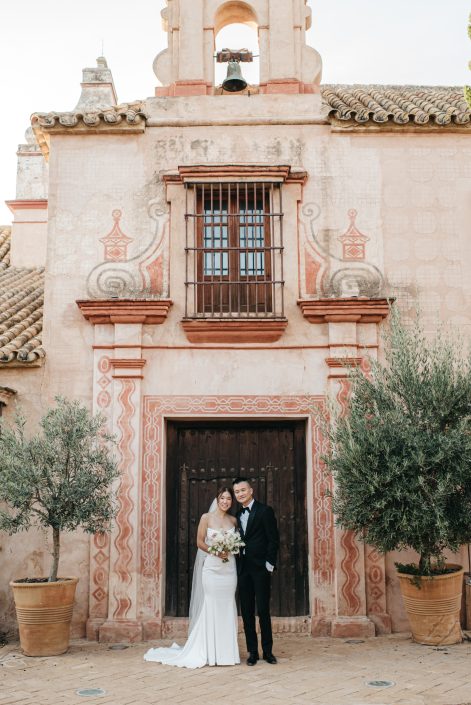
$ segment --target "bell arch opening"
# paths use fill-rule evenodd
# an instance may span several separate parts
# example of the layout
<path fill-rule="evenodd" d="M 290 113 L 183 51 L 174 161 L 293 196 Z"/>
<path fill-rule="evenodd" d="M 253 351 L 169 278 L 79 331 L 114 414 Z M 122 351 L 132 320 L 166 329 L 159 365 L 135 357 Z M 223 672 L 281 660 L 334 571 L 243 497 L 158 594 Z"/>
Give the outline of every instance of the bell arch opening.
<path fill-rule="evenodd" d="M 257 16 L 253 8 L 247 3 L 240 0 L 230 0 L 218 8 L 215 15 L 214 24 L 215 35 L 218 35 L 221 30 L 228 25 L 238 24 L 251 26 L 255 31 L 258 26 Z"/>
<path fill-rule="evenodd" d="M 253 62 L 241 62 L 240 67 L 242 75 L 249 85 L 258 86 L 260 82 L 260 53 L 257 18 L 252 8 L 244 2 L 229 2 L 219 8 L 215 21 L 215 53 L 227 48 L 232 50 L 247 49 L 254 55 Z M 226 77 L 228 68 L 228 63 L 218 63 L 215 59 L 214 70 L 214 83 L 216 87 L 221 86 Z"/>

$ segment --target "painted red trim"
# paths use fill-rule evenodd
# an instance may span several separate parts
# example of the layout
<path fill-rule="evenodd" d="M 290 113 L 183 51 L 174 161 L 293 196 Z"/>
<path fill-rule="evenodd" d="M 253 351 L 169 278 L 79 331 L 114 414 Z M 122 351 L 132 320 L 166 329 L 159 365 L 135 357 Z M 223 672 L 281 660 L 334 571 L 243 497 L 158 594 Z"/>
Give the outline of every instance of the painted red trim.
<path fill-rule="evenodd" d="M 229 179 L 254 178 L 265 178 L 268 180 L 276 179 L 284 183 L 297 183 L 304 184 L 308 177 L 307 172 L 301 169 L 292 170 L 291 165 L 245 164 L 212 164 L 181 166 L 178 167 L 178 171 L 162 175 L 163 182 L 182 184 L 188 181 L 207 178 L 225 178 Z"/>
<path fill-rule="evenodd" d="M 147 360 L 140 358 L 136 359 L 118 358 L 110 358 L 110 364 L 113 368 L 122 369 L 142 369 L 146 364 Z"/>
<path fill-rule="evenodd" d="M 349 357 L 341 358 L 337 358 L 329 357 L 331 358 L 326 358 L 326 362 L 329 368 L 341 368 L 353 366 L 357 367 L 361 365 L 362 361 L 362 357 L 357 357 L 347 358 Z"/>
<path fill-rule="evenodd" d="M 119 373 L 117 374 L 113 374 L 112 377 L 114 379 L 126 380 L 127 379 L 144 379 L 144 375 L 134 374 Z"/>
<path fill-rule="evenodd" d="M 147 396 L 143 397 L 141 507 L 140 574 L 141 578 L 139 604 L 143 620 L 162 620 L 163 597 L 162 586 L 165 529 L 162 522 L 162 503 L 166 503 L 163 491 L 165 484 L 165 422 L 167 418 L 307 418 L 310 429 L 312 468 L 312 485 L 308 487 L 308 501 L 313 509 L 312 540 L 309 545 L 312 595 L 311 611 L 314 627 L 320 619 L 331 622 L 335 607 L 335 549 L 334 520 L 331 504 L 333 481 L 320 459 L 327 449 L 327 439 L 323 434 L 319 416 L 327 413 L 325 397 L 317 395 L 283 396 L 245 395 L 179 396 Z"/>
<path fill-rule="evenodd" d="M 17 199 L 13 200 L 8 200 L 4 202 L 13 213 L 19 210 L 27 210 L 31 209 L 46 210 L 48 207 L 48 199 Z"/>
<path fill-rule="evenodd" d="M 157 324 L 161 324 L 165 322 L 169 310 L 173 303 L 172 301 L 167 299 L 155 300 L 140 300 L 122 299 L 120 300 L 78 300 L 76 302 L 86 320 L 93 324 L 126 323 Z M 115 347 L 123 347 L 119 345 Z"/>
<path fill-rule="evenodd" d="M 143 350 L 240 350 L 309 350 L 314 349 L 323 350 L 331 348 L 329 347 L 353 348 L 359 351 L 369 349 L 378 349 L 379 344 L 372 344 L 360 345 L 349 343 L 339 343 L 334 346 L 327 344 L 315 345 L 246 345 L 242 346 L 234 345 L 154 345 L 124 344 L 92 345 L 92 349 L 97 350 L 132 349 L 139 348 Z"/>
<path fill-rule="evenodd" d="M 279 341 L 288 324 L 287 320 L 274 321 L 253 319 L 245 321 L 182 320 L 182 327 L 189 341 L 193 343 L 266 343 Z"/>
<path fill-rule="evenodd" d="M 311 323 L 345 322 L 368 323 L 379 323 L 389 315 L 390 305 L 394 300 L 383 298 L 377 299 L 359 298 L 319 299 L 302 299 L 298 300 L 298 306 L 300 307 L 304 317 Z"/>

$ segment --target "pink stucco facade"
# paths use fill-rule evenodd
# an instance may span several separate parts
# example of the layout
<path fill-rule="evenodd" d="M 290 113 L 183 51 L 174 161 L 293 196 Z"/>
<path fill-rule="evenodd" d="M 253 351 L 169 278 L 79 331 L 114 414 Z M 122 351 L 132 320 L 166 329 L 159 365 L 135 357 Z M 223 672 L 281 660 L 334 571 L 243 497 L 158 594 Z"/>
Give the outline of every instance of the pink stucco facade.
<path fill-rule="evenodd" d="M 151 639 L 179 631 L 183 625 L 165 614 L 166 422 L 173 419 L 302 419 L 306 422 L 309 577 L 309 614 L 275 620 L 278 629 L 311 631 L 312 635 L 365 636 L 407 629 L 392 556 L 384 557 L 335 525 L 326 491 L 332 486 L 320 459 L 324 443 L 317 417 L 330 396 L 345 404 L 347 371 L 340 360 L 351 356 L 367 366 L 367 358 L 381 355 L 380 328 L 385 316 L 384 297 L 393 296 L 407 317 L 419 301 L 427 327 L 434 328 L 438 317 L 458 325 L 468 335 L 471 318 L 470 248 L 471 150 L 468 130 L 379 125 L 346 128 L 330 119 L 320 95 L 313 54 L 286 76 L 276 74 L 277 56 L 265 68 L 272 90 L 256 95 L 208 95 L 181 88 L 187 82 L 211 83 L 208 72 L 175 78 L 160 59 L 166 86 L 179 86 L 146 101 L 114 122 L 105 122 L 102 110 L 94 126 L 32 117 L 37 138 L 47 156 L 47 227 L 17 225 L 13 233 L 18 263 L 37 266 L 35 238 L 45 239 L 44 365 L 39 369 L 1 369 L 1 375 L 36 419 L 58 393 L 80 398 L 91 410 L 103 412 L 117 437 L 121 474 L 118 516 L 111 536 L 89 538 L 80 534 L 64 537 L 62 573 L 81 575 L 74 619 L 75 633 L 106 641 Z M 253 183 L 253 168 L 273 176 L 273 168 L 288 167 L 277 179 L 283 191 L 284 326 L 274 341 L 253 332 L 206 333 L 195 343 L 181 324 L 185 316 L 185 169 L 202 166 L 214 169 L 216 182 Z M 30 532 L 26 537 L 2 538 L 0 595 L 7 623 L 14 624 L 13 609 L 7 591 L 8 580 L 20 573 L 44 571 L 48 558 L 43 536 Z M 258 3 L 271 13 L 273 32 L 283 33 L 284 2 Z M 275 82 L 292 78 L 314 88 L 289 94 Z M 203 0 L 187 4 L 193 15 Z M 292 4 L 295 13 L 306 7 L 302 1 Z M 231 177 L 221 176 L 220 166 L 228 167 Z M 204 182 L 201 173 L 187 178 Z"/>

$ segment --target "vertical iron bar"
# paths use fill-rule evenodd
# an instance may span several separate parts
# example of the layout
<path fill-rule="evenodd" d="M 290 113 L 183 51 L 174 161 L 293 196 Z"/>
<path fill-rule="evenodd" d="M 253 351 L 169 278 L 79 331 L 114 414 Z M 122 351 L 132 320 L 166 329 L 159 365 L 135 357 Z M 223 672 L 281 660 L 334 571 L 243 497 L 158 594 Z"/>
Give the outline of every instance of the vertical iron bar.
<path fill-rule="evenodd" d="M 224 303 L 223 286 L 224 288 L 223 277 L 223 269 L 221 266 L 220 283 L 220 316 L 222 317 L 224 312 L 223 301 Z M 231 185 L 230 183 L 226 185 L 228 190 L 227 197 L 227 206 L 228 230 L 228 234 L 230 238 L 230 223 L 229 216 L 231 205 Z M 228 313 L 230 313 L 230 283 L 227 284 L 228 288 L 227 294 L 228 300 Z M 229 268 L 227 280 L 230 282 L 231 277 L 230 272 L 230 266 Z"/>
<path fill-rule="evenodd" d="M 272 182 L 270 189 L 270 224 L 271 236 L 270 243 L 271 247 L 270 254 L 270 261 L 272 269 L 272 280 L 270 286 L 272 301 L 272 315 L 276 316 L 277 312 L 276 283 L 276 223 L 274 215 L 277 211 L 275 210 L 276 206 L 275 201 L 275 186 Z"/>
<path fill-rule="evenodd" d="M 241 210 L 240 189 L 240 185 L 238 181 L 236 184 L 236 205 L 238 216 L 236 222 L 234 244 L 237 248 L 232 255 L 232 260 L 234 264 L 233 276 L 235 276 L 237 296 L 237 315 L 241 317 L 241 289 L 242 285 L 241 280 L 241 252 L 240 248 L 241 246 L 240 237 L 241 233 L 240 226 L 240 214 Z"/>
<path fill-rule="evenodd" d="M 256 257 L 257 256 L 256 247 L 256 238 L 252 242 L 252 258 L 254 275 L 255 287 L 255 317 L 258 313 L 258 301 L 259 279 L 258 277 Z M 254 235 L 256 235 L 256 223 L 253 221 L 256 221 L 257 205 L 257 184 L 258 183 L 254 182 L 253 187 L 253 198 L 252 219 L 252 223 L 251 227 Z"/>
<path fill-rule="evenodd" d="M 221 249 L 221 269 L 220 278 L 221 282 L 219 286 L 220 290 L 219 294 L 220 304 L 219 316 L 222 317 L 223 313 L 223 291 L 224 259 L 224 251 L 223 242 L 224 244 L 223 232 L 227 237 L 227 241 L 229 244 L 229 202 L 226 198 L 224 191 L 224 186 L 221 181 L 219 184 L 219 205 L 221 226 L 220 224 L 221 232 L 221 243 L 220 241 Z M 227 206 L 226 208 L 227 212 L 225 218 L 223 213 L 224 209 L 224 205 L 227 201 Z M 228 259 L 228 277 L 230 280 L 230 264 Z"/>
<path fill-rule="evenodd" d="M 210 313 L 211 317 L 214 317 L 214 279 L 216 267 L 215 237 L 215 221 L 214 198 L 214 185 L 212 182 L 210 185 L 210 230 L 211 236 L 210 241 L 211 253 L 209 258 L 211 263 L 210 280 Z"/>
<path fill-rule="evenodd" d="M 196 287 L 198 292 L 197 295 L 197 300 L 200 304 L 201 312 L 204 318 L 205 310 L 205 288 L 204 288 L 205 272 L 205 219 L 204 215 L 205 211 L 205 202 L 204 183 L 201 187 L 201 214 L 195 220 L 201 219 L 201 233 L 202 237 L 201 244 L 201 251 L 197 249 L 197 258 L 195 259 L 201 261 L 201 266 L 202 284 L 198 283 Z M 196 200 L 196 212 L 198 212 L 198 200 Z M 195 267 L 197 273 L 199 267 Z M 198 280 L 197 274 L 194 280 Z"/>
<path fill-rule="evenodd" d="M 283 212 L 282 193 L 282 189 L 281 185 L 278 186 L 279 192 L 279 200 L 280 206 L 279 215 L 280 243 L 280 256 L 281 278 L 281 316 L 284 317 L 284 275 L 283 252 Z"/>
<path fill-rule="evenodd" d="M 268 311 L 268 306 L 267 277 L 267 255 L 266 246 L 267 242 L 266 221 L 267 217 L 266 210 L 266 193 L 265 191 L 266 185 L 263 181 L 262 190 L 262 198 L 261 221 L 260 225 L 261 229 L 261 244 L 263 248 L 260 259 L 262 265 L 261 269 L 263 285 L 264 305 L 264 309 L 265 317 L 267 317 Z M 269 208 L 269 215 L 270 213 L 270 206 Z"/>
<path fill-rule="evenodd" d="M 188 184 L 185 184 L 185 251 L 185 295 L 185 318 L 189 317 L 188 316 L 188 305 L 189 273 L 189 242 L 188 221 L 189 217 L 188 204 L 188 192 L 189 188 Z"/>
<path fill-rule="evenodd" d="M 246 311 L 247 317 L 250 317 L 250 291 L 249 262 L 248 239 L 248 185 L 245 181 L 245 199 L 244 222 L 245 253 L 245 257 L 246 297 Z"/>

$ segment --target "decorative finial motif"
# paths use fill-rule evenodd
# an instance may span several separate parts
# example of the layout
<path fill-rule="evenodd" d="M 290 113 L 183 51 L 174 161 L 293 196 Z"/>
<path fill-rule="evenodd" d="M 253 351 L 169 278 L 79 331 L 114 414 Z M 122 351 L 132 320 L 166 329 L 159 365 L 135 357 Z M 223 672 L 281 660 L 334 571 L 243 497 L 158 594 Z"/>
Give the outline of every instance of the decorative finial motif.
<path fill-rule="evenodd" d="M 130 243 L 134 240 L 126 235 L 122 232 L 120 225 L 120 220 L 122 216 L 122 211 L 118 209 L 112 210 L 112 216 L 115 222 L 113 228 L 105 237 L 100 239 L 100 242 L 104 244 L 104 261 L 123 262 L 127 260 L 127 250 Z"/>
<path fill-rule="evenodd" d="M 117 105 L 118 100 L 111 71 L 104 56 L 99 56 L 96 60 L 96 66 L 92 67 L 84 68 L 82 73 L 81 94 L 78 102 L 73 112 L 83 114 L 92 113 L 109 108 Z"/>
<path fill-rule="evenodd" d="M 343 247 L 343 259 L 348 260 L 361 261 L 365 260 L 365 243 L 371 239 L 359 231 L 356 225 L 356 218 L 358 214 L 355 209 L 350 209 L 348 212 L 348 216 L 350 220 L 350 224 L 347 230 L 339 239 Z"/>

